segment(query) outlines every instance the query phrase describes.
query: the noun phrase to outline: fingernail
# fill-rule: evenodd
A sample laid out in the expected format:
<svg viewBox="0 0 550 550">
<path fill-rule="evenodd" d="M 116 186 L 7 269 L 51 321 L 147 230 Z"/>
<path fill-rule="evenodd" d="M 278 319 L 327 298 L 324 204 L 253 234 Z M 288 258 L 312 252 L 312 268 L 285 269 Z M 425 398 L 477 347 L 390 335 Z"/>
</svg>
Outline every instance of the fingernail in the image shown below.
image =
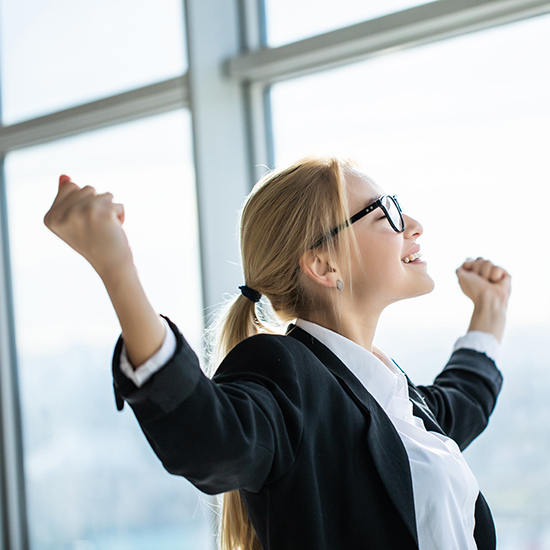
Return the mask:
<svg viewBox="0 0 550 550">
<path fill-rule="evenodd" d="M 67 183 L 67 182 L 71 181 L 71 178 L 69 176 L 65 175 L 61 175 L 59 179 L 59 185 L 60 187 Z"/>
</svg>

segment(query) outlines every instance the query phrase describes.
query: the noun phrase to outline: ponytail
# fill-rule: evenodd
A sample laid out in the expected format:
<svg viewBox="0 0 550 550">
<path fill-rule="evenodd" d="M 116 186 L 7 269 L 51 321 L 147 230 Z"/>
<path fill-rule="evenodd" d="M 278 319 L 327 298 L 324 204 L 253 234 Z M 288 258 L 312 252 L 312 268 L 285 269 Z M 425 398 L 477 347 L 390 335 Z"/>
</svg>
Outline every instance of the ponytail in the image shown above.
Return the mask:
<svg viewBox="0 0 550 550">
<path fill-rule="evenodd" d="M 224 498 L 221 522 L 220 537 L 220 546 L 222 550 L 262 550 L 260 542 L 250 520 L 240 493 L 238 489 L 224 494 Z"/>
<path fill-rule="evenodd" d="M 240 294 L 233 299 L 227 308 L 224 315 L 222 316 L 223 322 L 219 331 L 216 349 L 216 360 L 221 360 L 240 342 L 249 337 L 261 333 L 268 333 L 272 332 L 265 322 L 261 321 L 257 311 L 255 302 Z"/>
<path fill-rule="evenodd" d="M 245 339 L 256 334 L 274 332 L 270 327 L 260 321 L 257 311 L 255 302 L 239 293 L 229 305 L 223 318 L 223 324 L 219 333 L 216 354 L 216 363 L 220 360 L 240 342 Z M 220 549 L 225 550 L 262 550 L 259 540 L 250 520 L 239 490 L 224 493 L 220 526 Z"/>
<path fill-rule="evenodd" d="M 242 340 L 259 333 L 281 333 L 281 328 L 276 319 L 267 319 L 261 304 L 256 305 L 254 300 L 260 293 L 266 297 L 280 323 L 286 323 L 306 313 L 310 304 L 301 283 L 300 257 L 320 239 L 348 218 L 343 180 L 343 171 L 354 171 L 350 163 L 332 158 L 306 158 L 283 170 L 269 175 L 255 186 L 244 206 L 241 219 L 241 250 L 247 297 L 240 294 L 229 304 L 223 316 L 215 353 L 217 365 Z M 220 533 L 221 550 L 261 550 L 260 542 L 250 520 L 240 492 L 236 490 L 224 494 Z M 335 258 L 337 241 L 346 244 L 349 232 L 342 232 L 321 245 Z"/>
</svg>

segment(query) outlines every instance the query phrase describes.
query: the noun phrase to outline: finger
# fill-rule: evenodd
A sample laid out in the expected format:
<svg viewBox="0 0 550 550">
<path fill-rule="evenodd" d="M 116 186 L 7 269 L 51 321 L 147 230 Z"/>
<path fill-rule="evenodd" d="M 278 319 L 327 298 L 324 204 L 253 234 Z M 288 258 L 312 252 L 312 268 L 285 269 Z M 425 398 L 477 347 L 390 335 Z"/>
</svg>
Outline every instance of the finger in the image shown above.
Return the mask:
<svg viewBox="0 0 550 550">
<path fill-rule="evenodd" d="M 64 174 L 59 177 L 58 191 L 49 210 L 45 215 L 43 220 L 45 225 L 53 231 L 52 222 L 55 217 L 52 211 L 59 209 L 59 204 L 65 197 L 79 188 L 77 185 L 72 182 L 70 177 Z"/>
<path fill-rule="evenodd" d="M 466 259 L 460 267 L 465 269 L 467 270 L 471 270 L 474 264 L 474 259 L 469 257 L 469 258 Z"/>
<path fill-rule="evenodd" d="M 118 203 L 113 203 L 117 217 L 119 220 L 121 224 L 123 224 L 125 220 L 125 212 L 124 207 L 122 204 Z"/>
<path fill-rule="evenodd" d="M 494 264 L 492 262 L 481 257 L 479 257 L 474 260 L 470 259 L 466 260 L 462 266 L 458 269 L 463 269 L 462 274 L 468 271 L 473 272 L 486 279 L 491 282 L 499 282 L 507 276 L 509 276 L 506 270 L 501 267 Z M 458 275 L 459 270 L 457 270 Z"/>
<path fill-rule="evenodd" d="M 498 282 L 504 278 L 506 273 L 504 269 L 498 266 L 493 265 L 493 267 L 489 276 L 489 280 L 492 282 Z"/>
<path fill-rule="evenodd" d="M 60 177 L 60 184 L 57 195 L 54 200 L 51 207 L 44 217 L 44 224 L 55 233 L 55 227 L 60 221 L 64 220 L 73 207 L 78 203 L 82 206 L 89 200 L 94 198 L 97 194 L 94 188 L 90 186 L 80 187 L 69 179 Z"/>
<path fill-rule="evenodd" d="M 75 191 L 80 190 L 80 187 L 76 183 L 72 182 L 69 176 L 61 175 L 59 181 L 58 192 L 54 200 L 53 205 L 55 205 L 69 195 Z"/>
<path fill-rule="evenodd" d="M 82 207 L 89 201 L 94 199 L 97 194 L 95 189 L 90 186 L 80 187 L 72 181 L 67 181 L 60 187 L 51 209 L 57 212 L 59 216 L 63 217 L 77 204 Z"/>
<path fill-rule="evenodd" d="M 67 190 L 81 189 L 80 188 L 80 187 L 69 179 L 70 180 L 63 180 L 63 182 L 59 184 L 58 191 L 58 196 L 66 194 Z"/>
<path fill-rule="evenodd" d="M 94 192 L 98 199 L 105 199 L 109 201 L 112 201 L 114 197 L 114 195 L 113 194 L 109 192 L 105 192 L 100 194 L 95 193 L 95 189 L 94 188 Z"/>
<path fill-rule="evenodd" d="M 457 279 L 458 277 L 459 281 L 461 280 L 471 280 L 475 278 L 479 277 L 478 273 L 471 269 L 467 269 L 462 266 L 456 270 Z"/>
<path fill-rule="evenodd" d="M 63 203 L 63 207 L 70 211 L 93 214 L 104 213 L 113 212 L 113 195 L 109 192 L 98 194 L 94 188 L 90 186 L 85 186 L 79 191 L 68 197 L 66 201 Z"/>
<path fill-rule="evenodd" d="M 60 191 L 65 188 L 73 190 L 76 189 L 80 189 L 80 187 L 75 183 L 71 180 L 70 176 L 69 176 L 62 174 L 59 178 L 58 193 L 58 195 Z"/>
<path fill-rule="evenodd" d="M 83 205 L 90 205 L 94 204 L 97 206 L 101 205 L 101 210 L 113 212 L 120 222 L 123 223 L 125 218 L 124 213 L 124 208 L 122 204 L 113 202 L 114 196 L 111 192 L 106 192 L 100 194 L 90 195 L 83 201 Z"/>
<path fill-rule="evenodd" d="M 485 260 L 479 265 L 479 269 L 478 273 L 484 278 L 488 280 L 490 280 L 490 278 L 492 271 L 495 266 L 490 261 L 486 260 Z"/>
<path fill-rule="evenodd" d="M 477 257 L 476 259 L 472 261 L 474 268 L 478 273 L 481 267 L 485 262 L 486 260 L 482 257 Z"/>
<path fill-rule="evenodd" d="M 68 176 L 64 174 L 62 174 L 59 178 L 59 187 L 61 187 L 66 183 L 70 182 L 71 180 L 72 179 Z"/>
<path fill-rule="evenodd" d="M 478 277 L 487 278 L 488 274 L 484 274 L 484 270 L 487 270 L 487 263 L 490 269 L 493 265 L 493 264 L 482 258 L 478 258 L 475 260 L 471 260 L 466 262 L 457 270 L 457 274 L 461 275 L 465 277 L 471 277 L 473 276 Z"/>
<path fill-rule="evenodd" d="M 483 271 L 484 267 L 487 262 L 488 261 L 481 257 L 479 257 L 474 260 L 470 260 L 467 264 L 467 269 L 474 272 L 479 275 L 483 276 Z"/>
<path fill-rule="evenodd" d="M 85 196 L 89 195 L 93 195 L 93 196 L 97 195 L 97 192 L 95 188 L 89 185 L 85 185 L 87 186 L 82 187 L 81 191 L 81 195 L 85 195 Z"/>
</svg>

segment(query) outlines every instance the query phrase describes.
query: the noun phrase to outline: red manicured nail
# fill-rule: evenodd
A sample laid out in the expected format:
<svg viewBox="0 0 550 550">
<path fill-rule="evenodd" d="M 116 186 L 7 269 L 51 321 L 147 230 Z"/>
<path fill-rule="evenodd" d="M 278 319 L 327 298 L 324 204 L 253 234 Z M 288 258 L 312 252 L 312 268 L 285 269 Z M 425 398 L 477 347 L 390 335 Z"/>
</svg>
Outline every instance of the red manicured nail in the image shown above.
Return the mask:
<svg viewBox="0 0 550 550">
<path fill-rule="evenodd" d="M 71 181 L 71 178 L 69 176 L 65 175 L 61 175 L 59 179 L 59 185 L 60 187 L 67 183 L 67 182 Z"/>
</svg>

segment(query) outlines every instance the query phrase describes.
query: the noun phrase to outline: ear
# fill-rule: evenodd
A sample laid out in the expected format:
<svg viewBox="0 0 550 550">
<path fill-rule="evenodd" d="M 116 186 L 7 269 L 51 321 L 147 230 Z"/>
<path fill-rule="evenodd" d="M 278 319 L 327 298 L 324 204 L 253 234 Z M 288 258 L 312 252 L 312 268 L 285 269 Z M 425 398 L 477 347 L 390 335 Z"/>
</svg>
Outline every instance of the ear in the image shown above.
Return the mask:
<svg viewBox="0 0 550 550">
<path fill-rule="evenodd" d="M 338 278 L 340 278 L 337 266 L 330 262 L 327 254 L 313 250 L 309 250 L 304 253 L 300 259 L 300 267 L 307 277 L 313 282 L 325 287 L 336 287 Z"/>
</svg>

